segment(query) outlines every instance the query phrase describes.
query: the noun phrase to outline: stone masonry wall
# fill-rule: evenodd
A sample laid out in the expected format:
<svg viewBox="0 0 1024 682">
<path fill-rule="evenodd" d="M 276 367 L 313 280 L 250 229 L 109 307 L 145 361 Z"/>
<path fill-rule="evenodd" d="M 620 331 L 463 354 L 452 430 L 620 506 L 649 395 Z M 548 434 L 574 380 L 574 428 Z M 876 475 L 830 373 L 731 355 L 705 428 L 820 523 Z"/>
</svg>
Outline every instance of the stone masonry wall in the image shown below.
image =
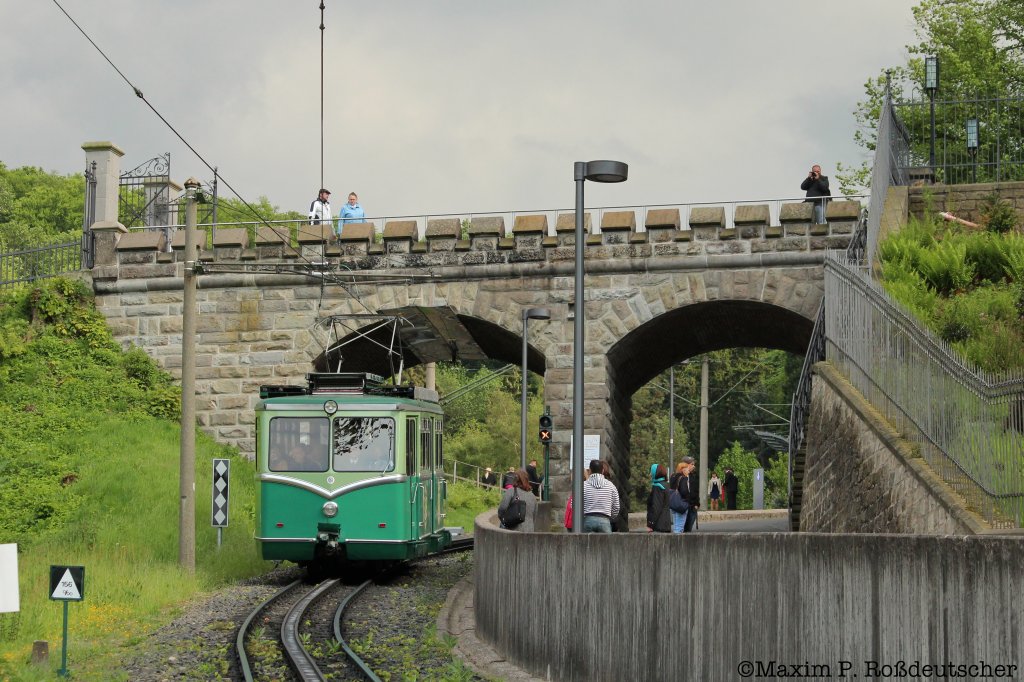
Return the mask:
<svg viewBox="0 0 1024 682">
<path fill-rule="evenodd" d="M 934 211 L 948 211 L 961 218 L 975 222 L 981 218 L 981 212 L 985 198 L 994 193 L 1012 205 L 1024 221 L 1024 181 L 951 186 L 943 185 L 917 186 L 909 188 L 909 211 L 911 215 L 920 216 L 929 208 Z"/>
<path fill-rule="evenodd" d="M 415 242 L 413 229 L 385 228 L 383 245 L 375 242 L 369 225 L 347 224 L 341 241 L 332 241 L 327 226 L 300 226 L 297 232 L 279 234 L 260 227 L 254 240 L 245 229 L 222 229 L 198 239 L 203 267 L 198 289 L 197 418 L 204 431 L 250 454 L 254 448 L 252 412 L 260 384 L 299 384 L 323 352 L 325 339 L 315 325 L 319 317 L 415 306 L 452 308 L 458 315 L 486 321 L 519 337 L 524 307 L 544 306 L 552 311 L 552 320 L 530 326 L 530 344 L 544 357 L 545 403 L 551 407 L 555 429 L 550 476 L 556 505 L 569 489 L 568 452 L 572 421 L 572 335 L 574 235 L 559 222 L 551 236 L 543 216 L 518 216 L 510 238 L 502 225 L 479 224 L 466 241 L 459 239 L 459 224 L 429 225 L 425 241 Z M 724 209 L 693 209 L 686 226 L 671 212 L 649 212 L 645 232 L 638 232 L 631 212 L 606 212 L 600 234 L 589 234 L 586 247 L 587 273 L 584 432 L 601 435 L 601 453 L 620 475 L 628 470 L 631 375 L 616 370 L 607 353 L 624 339 L 637 338 L 635 356 L 664 343 L 685 344 L 691 337 L 720 348 L 744 344 L 730 325 L 701 326 L 695 318 L 680 337 L 652 334 L 647 323 L 694 304 L 742 302 L 783 326 L 812 319 L 822 295 L 823 249 L 845 247 L 859 217 L 859 203 L 838 201 L 830 204 L 828 225 L 811 225 L 808 203 L 784 204 L 781 225 L 768 225 L 768 207 L 737 207 L 736 228 L 724 228 Z M 178 230 L 168 248 L 163 232 L 135 232 L 105 231 L 92 275 L 97 305 L 121 344 L 142 347 L 173 375 L 180 376 L 184 234 Z M 390 282 L 321 285 L 300 274 L 313 261 L 327 262 L 314 268 L 341 274 L 355 269 L 388 275 Z M 791 341 L 787 348 L 797 352 L 803 347 Z M 518 356 L 497 359 L 518 363 Z"/>
<path fill-rule="evenodd" d="M 814 367 L 811 410 L 808 426 L 803 501 L 800 517 L 800 531 L 850 533 L 974 534 L 987 530 L 987 525 L 980 517 L 966 510 L 966 504 L 950 489 L 842 376 L 829 363 L 820 363 Z"/>
</svg>

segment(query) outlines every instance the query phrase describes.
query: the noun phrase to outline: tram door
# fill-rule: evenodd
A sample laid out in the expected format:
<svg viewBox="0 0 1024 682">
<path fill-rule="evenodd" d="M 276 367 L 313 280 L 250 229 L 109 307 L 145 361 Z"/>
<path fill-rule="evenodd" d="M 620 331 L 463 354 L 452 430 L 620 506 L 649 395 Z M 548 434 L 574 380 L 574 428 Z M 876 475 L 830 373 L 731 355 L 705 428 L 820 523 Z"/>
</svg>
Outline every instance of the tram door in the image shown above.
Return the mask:
<svg viewBox="0 0 1024 682">
<path fill-rule="evenodd" d="M 423 496 L 418 471 L 420 438 L 419 437 L 418 423 L 416 417 L 408 417 L 406 421 L 406 473 L 410 486 L 409 492 L 410 498 L 410 537 L 417 538 L 421 535 L 420 525 L 422 518 Z"/>
<path fill-rule="evenodd" d="M 422 502 L 420 519 L 419 534 L 420 539 L 433 533 L 434 507 L 434 496 L 433 472 L 434 448 L 432 422 L 431 418 L 423 417 L 420 423 L 420 451 L 419 484 Z"/>
</svg>

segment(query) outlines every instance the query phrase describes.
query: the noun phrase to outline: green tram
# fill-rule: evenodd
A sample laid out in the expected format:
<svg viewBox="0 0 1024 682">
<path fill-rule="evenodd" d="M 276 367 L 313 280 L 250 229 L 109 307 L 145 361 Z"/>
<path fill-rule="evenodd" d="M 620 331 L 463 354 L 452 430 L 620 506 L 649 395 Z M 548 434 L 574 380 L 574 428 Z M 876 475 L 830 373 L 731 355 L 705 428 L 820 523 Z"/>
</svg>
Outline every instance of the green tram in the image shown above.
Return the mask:
<svg viewBox="0 0 1024 682">
<path fill-rule="evenodd" d="M 416 387 L 387 385 L 375 374 L 307 374 L 307 386 L 262 386 L 256 407 L 257 507 L 256 539 L 264 559 L 320 565 L 350 561 L 402 561 L 439 551 L 451 543 L 451 533 L 444 527 L 447 489 L 443 474 L 442 411 L 434 391 Z"/>
</svg>

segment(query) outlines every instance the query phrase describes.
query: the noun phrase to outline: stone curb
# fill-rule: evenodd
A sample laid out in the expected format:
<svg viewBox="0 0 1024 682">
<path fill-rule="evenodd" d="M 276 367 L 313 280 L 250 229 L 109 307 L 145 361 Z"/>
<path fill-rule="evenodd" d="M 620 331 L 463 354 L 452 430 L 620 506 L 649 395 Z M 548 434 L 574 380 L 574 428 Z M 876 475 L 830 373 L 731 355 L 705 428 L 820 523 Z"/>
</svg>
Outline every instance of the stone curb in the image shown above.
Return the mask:
<svg viewBox="0 0 1024 682">
<path fill-rule="evenodd" d="M 439 633 L 451 635 L 457 641 L 452 653 L 476 674 L 489 679 L 504 680 L 511 682 L 546 682 L 543 680 L 532 676 L 516 666 L 499 654 L 488 644 L 478 639 L 475 633 L 474 596 L 475 584 L 472 574 L 458 582 L 449 592 L 445 602 L 437 617 L 437 628 Z"/>
</svg>

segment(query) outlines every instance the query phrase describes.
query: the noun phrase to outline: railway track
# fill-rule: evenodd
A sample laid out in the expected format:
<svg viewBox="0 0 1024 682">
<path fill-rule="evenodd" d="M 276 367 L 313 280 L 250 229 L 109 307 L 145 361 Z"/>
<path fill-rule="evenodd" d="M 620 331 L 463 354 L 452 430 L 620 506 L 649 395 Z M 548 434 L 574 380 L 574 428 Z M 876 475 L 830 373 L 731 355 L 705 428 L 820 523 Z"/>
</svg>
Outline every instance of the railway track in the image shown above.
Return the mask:
<svg viewBox="0 0 1024 682">
<path fill-rule="evenodd" d="M 394 570 L 384 571 L 354 587 L 345 585 L 337 578 L 329 579 L 312 586 L 304 586 L 302 580 L 293 581 L 276 592 L 254 609 L 243 622 L 236 637 L 235 648 L 243 678 L 248 682 L 255 680 L 252 662 L 246 648 L 246 641 L 256 628 L 275 621 L 276 617 L 269 615 L 286 609 L 281 621 L 279 638 L 285 659 L 299 680 L 306 682 L 324 682 L 327 678 L 306 643 L 310 641 L 309 637 L 303 637 L 299 631 L 300 625 L 304 623 L 312 605 L 324 599 L 333 592 L 342 592 L 333 596 L 340 599 L 332 620 L 334 643 L 344 652 L 350 672 L 357 672 L 372 682 L 380 682 L 380 679 L 356 653 L 342 635 L 342 624 L 346 609 L 365 589 L 376 581 L 389 580 Z M 455 541 L 438 555 L 471 550 L 473 546 L 472 537 Z M 340 662 L 332 660 L 332 667 Z"/>
</svg>

